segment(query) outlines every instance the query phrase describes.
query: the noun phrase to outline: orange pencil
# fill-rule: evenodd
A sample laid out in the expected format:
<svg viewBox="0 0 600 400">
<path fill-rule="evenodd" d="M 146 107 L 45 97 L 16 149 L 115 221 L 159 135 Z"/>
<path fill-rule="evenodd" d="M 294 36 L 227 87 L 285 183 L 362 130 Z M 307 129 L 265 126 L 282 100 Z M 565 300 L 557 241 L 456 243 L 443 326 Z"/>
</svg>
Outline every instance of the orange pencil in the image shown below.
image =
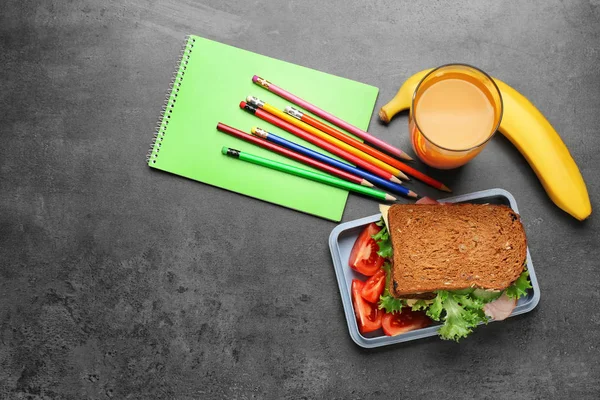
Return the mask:
<svg viewBox="0 0 600 400">
<path fill-rule="evenodd" d="M 398 160 L 364 143 L 351 137 L 328 125 L 288 105 L 283 112 L 322 131 L 384 162 L 420 180 L 429 185 L 446 192 L 452 192 L 447 186 Z"/>
<path fill-rule="evenodd" d="M 323 132 L 291 116 L 253 96 L 247 96 L 247 102 L 275 116 L 321 139 L 326 141 L 343 150 L 356 156 L 370 164 L 380 168 L 385 171 L 388 172 L 397 177 L 406 180 L 410 179 L 400 170 L 356 148 L 351 146 L 346 143 Z"/>
</svg>

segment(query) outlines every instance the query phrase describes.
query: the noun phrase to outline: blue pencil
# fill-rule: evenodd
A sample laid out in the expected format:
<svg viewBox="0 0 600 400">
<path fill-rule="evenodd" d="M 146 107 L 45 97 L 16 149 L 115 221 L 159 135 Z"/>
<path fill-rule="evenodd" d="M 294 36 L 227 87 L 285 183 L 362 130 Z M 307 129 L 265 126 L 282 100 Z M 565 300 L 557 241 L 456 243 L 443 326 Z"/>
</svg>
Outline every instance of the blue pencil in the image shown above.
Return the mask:
<svg viewBox="0 0 600 400">
<path fill-rule="evenodd" d="M 271 142 L 287 148 L 309 157 L 338 168 L 366 179 L 374 185 L 395 193 L 410 197 L 417 198 L 417 194 L 403 186 L 381 178 L 366 171 L 335 159 L 305 147 L 257 127 L 253 127 L 250 132 L 255 135 Z"/>
</svg>

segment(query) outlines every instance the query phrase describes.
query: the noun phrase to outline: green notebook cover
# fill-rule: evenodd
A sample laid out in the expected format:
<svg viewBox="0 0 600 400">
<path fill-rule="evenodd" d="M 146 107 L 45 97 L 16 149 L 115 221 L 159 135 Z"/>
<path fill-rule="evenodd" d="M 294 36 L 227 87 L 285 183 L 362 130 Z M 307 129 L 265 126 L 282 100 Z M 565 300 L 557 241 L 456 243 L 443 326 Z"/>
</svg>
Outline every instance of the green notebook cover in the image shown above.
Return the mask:
<svg viewBox="0 0 600 400">
<path fill-rule="evenodd" d="M 252 76 L 258 75 L 325 110 L 364 130 L 368 127 L 378 93 L 375 87 L 264 56 L 193 35 L 187 38 L 179 67 L 176 71 L 172 89 L 168 95 L 152 146 L 148 154 L 148 166 L 161 170 L 331 220 L 340 222 L 348 195 L 347 191 L 224 156 L 221 152 L 221 147 L 226 146 L 304 168 L 313 169 L 272 152 L 218 131 L 215 126 L 220 122 L 246 132 L 255 125 L 312 149 L 316 147 L 240 109 L 238 104 L 251 94 L 281 109 L 293 104 L 252 83 Z"/>
</svg>

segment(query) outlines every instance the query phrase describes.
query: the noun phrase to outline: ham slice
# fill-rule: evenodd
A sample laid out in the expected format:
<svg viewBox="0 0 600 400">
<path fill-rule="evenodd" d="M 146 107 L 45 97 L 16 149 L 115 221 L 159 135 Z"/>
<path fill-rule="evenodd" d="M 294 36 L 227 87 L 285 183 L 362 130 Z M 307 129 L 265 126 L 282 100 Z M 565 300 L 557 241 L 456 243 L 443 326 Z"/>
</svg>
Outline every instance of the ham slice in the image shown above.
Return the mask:
<svg viewBox="0 0 600 400">
<path fill-rule="evenodd" d="M 497 321 L 505 320 L 512 312 L 516 306 L 517 300 L 513 298 L 508 297 L 506 293 L 502 293 L 502 295 L 497 299 L 489 303 L 485 304 L 483 309 L 486 315 Z"/>
<path fill-rule="evenodd" d="M 422 198 L 415 202 L 415 204 L 440 204 L 437 201 L 428 197 L 422 197 Z"/>
</svg>

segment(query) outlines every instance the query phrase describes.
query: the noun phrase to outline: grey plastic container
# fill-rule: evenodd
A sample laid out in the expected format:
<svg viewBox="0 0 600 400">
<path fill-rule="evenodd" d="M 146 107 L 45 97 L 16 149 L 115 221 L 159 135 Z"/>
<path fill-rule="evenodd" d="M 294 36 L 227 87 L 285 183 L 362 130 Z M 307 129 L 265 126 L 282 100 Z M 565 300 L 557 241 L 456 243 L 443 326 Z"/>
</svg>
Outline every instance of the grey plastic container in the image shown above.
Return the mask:
<svg viewBox="0 0 600 400">
<path fill-rule="evenodd" d="M 356 344 L 365 348 L 372 348 L 414 340 L 437 335 L 439 325 L 435 325 L 394 336 L 386 336 L 381 329 L 364 335 L 359 332 L 353 309 L 351 294 L 351 283 L 354 278 L 363 280 L 367 279 L 362 275 L 353 271 L 348 265 L 349 256 L 354 243 L 360 233 L 365 226 L 380 219 L 381 214 L 377 214 L 341 224 L 332 230 L 329 239 L 329 244 L 344 310 L 350 335 Z M 485 203 L 506 205 L 512 208 L 515 212 L 519 212 L 514 198 L 508 191 L 501 189 L 491 189 L 439 200 L 441 202 L 459 203 L 463 202 L 485 204 Z M 510 317 L 529 312 L 537 306 L 540 298 L 539 286 L 528 249 L 527 250 L 527 267 L 529 271 L 532 287 L 527 296 L 520 298 Z"/>
</svg>

